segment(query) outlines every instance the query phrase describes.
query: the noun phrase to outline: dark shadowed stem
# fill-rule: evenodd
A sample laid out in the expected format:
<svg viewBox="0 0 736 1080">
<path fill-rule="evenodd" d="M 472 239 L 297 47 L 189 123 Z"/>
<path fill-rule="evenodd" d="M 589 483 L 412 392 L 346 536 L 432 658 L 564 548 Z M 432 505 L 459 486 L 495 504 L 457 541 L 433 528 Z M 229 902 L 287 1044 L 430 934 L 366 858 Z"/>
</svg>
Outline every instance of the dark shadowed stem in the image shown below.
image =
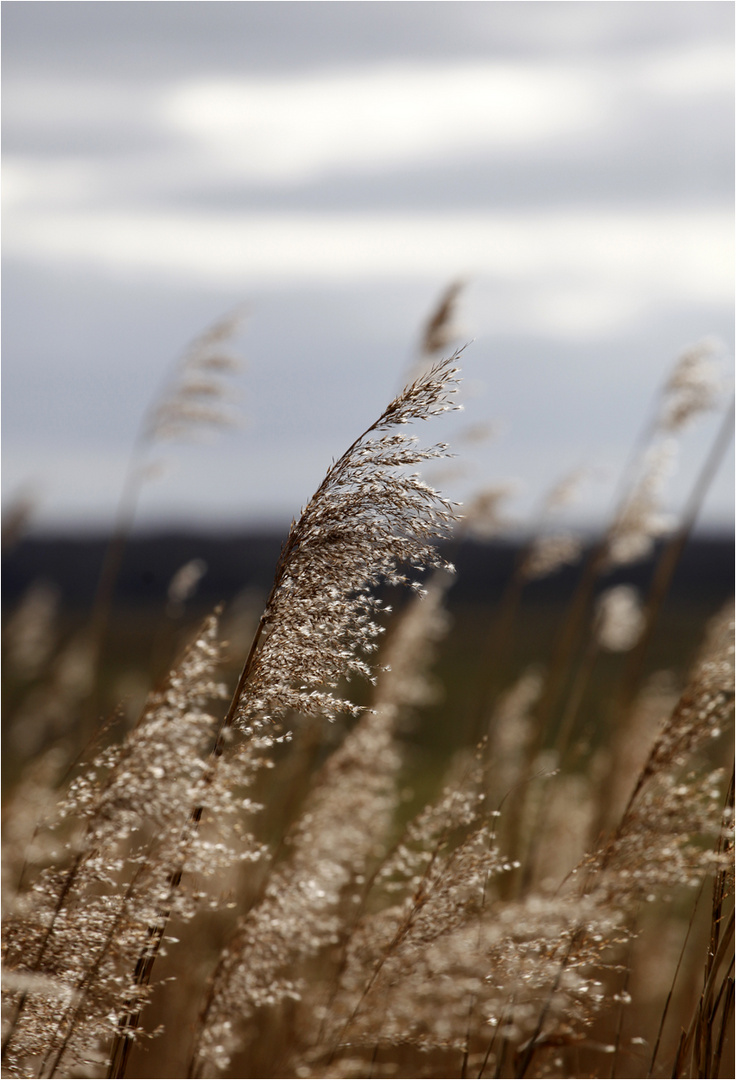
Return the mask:
<svg viewBox="0 0 736 1080">
<path fill-rule="evenodd" d="M 718 871 L 714 882 L 711 917 L 711 937 L 706 968 L 706 976 L 710 975 L 719 946 L 724 901 L 729 891 L 729 868 L 723 868 Z M 733 816 L 735 785 L 735 773 L 732 765 L 731 778 L 724 808 L 724 818 L 729 815 L 733 825 Z M 719 839 L 717 849 L 720 855 L 733 852 L 733 840 L 727 835 L 725 827 Z"/>
<path fill-rule="evenodd" d="M 730 973 L 724 980 L 721 993 L 722 1003 L 719 1000 L 718 1005 L 722 1004 L 720 1030 L 717 1035 L 716 1045 L 712 1047 L 712 1069 L 715 1076 L 722 1076 L 721 1063 L 725 1041 L 729 1031 L 733 1026 L 735 987 L 733 973 L 734 968 L 732 959 L 730 969 Z"/>
<path fill-rule="evenodd" d="M 614 1051 L 611 1059 L 610 1080 L 615 1080 L 615 1075 L 619 1057 L 624 1022 L 625 1010 L 625 1004 L 622 999 L 619 1004 L 614 1047 Z M 627 993 L 631 972 L 631 942 L 629 942 L 627 950 L 627 956 L 623 984 L 622 989 L 623 993 Z"/>
<path fill-rule="evenodd" d="M 667 1017 L 677 981 L 685 955 L 687 947 L 693 927 L 697 910 L 703 892 L 705 881 L 701 885 L 692 909 L 685 936 L 675 969 L 662 1013 L 656 1039 L 654 1044 L 647 1074 L 648 1078 L 652 1077 Z"/>
<path fill-rule="evenodd" d="M 92 721 L 98 705 L 101 660 L 104 651 L 114 595 L 126 547 L 134 521 L 144 477 L 142 459 L 142 437 L 139 436 L 132 454 L 131 463 L 121 492 L 112 533 L 107 545 L 91 611 L 87 632 L 87 639 L 92 656 L 93 683 L 84 706 L 84 720 L 88 726 Z"/>
<path fill-rule="evenodd" d="M 466 1036 L 465 1043 L 462 1054 L 460 1076 L 461 1080 L 466 1080 L 468 1073 L 468 1065 L 469 1059 L 472 1028 L 472 1020 L 475 1004 L 475 998 L 472 997 L 468 1007 L 468 1015 L 466 1027 Z"/>
<path fill-rule="evenodd" d="M 187 1069 L 187 1079 L 192 1080 L 200 1075 L 203 1066 L 200 1051 L 200 1046 L 202 1035 L 206 1028 L 209 1017 L 227 961 L 229 949 L 237 946 L 237 929 L 228 944 L 221 952 L 215 967 L 208 977 L 205 988 L 203 1001 L 197 1019 Z M 259 905 L 263 900 L 270 881 L 272 872 L 287 845 L 287 838 L 283 835 L 271 857 L 270 865 L 264 874 L 259 888 L 241 911 L 241 920 L 251 910 Z"/>
<path fill-rule="evenodd" d="M 494 1080 L 502 1080 L 503 1076 L 504 1065 L 509 1058 L 512 1058 L 513 1052 L 513 1045 L 510 1038 L 503 1036 L 501 1040 L 501 1048 L 497 1055 L 495 1072 L 494 1073 Z"/>
<path fill-rule="evenodd" d="M 499 1019 L 499 1021 L 494 1030 L 493 1036 L 489 1040 L 481 1066 L 477 1076 L 477 1080 L 483 1080 L 483 1076 L 500 1031 L 505 1022 L 506 1012 L 504 1011 Z M 513 1003 L 513 998 L 509 1003 L 509 1009 Z M 503 1055 L 501 1054 L 499 1058 Z"/>
<path fill-rule="evenodd" d="M 673 1075 L 718 1076 L 723 1045 L 729 1025 L 732 1021 L 732 1009 L 734 988 L 733 969 L 734 912 L 732 907 L 724 926 L 723 905 L 729 890 L 728 879 L 731 867 L 722 867 L 717 873 L 713 887 L 710 937 L 704 975 L 704 986 L 688 1031 L 683 1032 L 678 1049 Z M 732 853 L 733 843 L 724 830 L 719 838 L 717 851 L 721 856 Z M 725 807 L 733 815 L 734 785 L 733 769 Z"/>
<path fill-rule="evenodd" d="M 687 1033 L 683 1033 L 674 1069 L 673 1076 L 679 1077 L 691 1074 L 691 1068 L 698 1076 L 719 1075 L 711 1072 L 713 1061 L 712 1033 L 717 1023 L 719 1009 L 732 998 L 734 959 L 732 953 L 734 934 L 734 914 L 732 910 L 723 932 L 718 949 L 713 959 L 713 966 L 706 980 L 697 1009 Z M 718 1039 L 718 1046 L 722 1047 L 726 1028 L 731 1019 L 730 1015 L 724 1012 L 721 1018 L 722 1029 Z M 726 972 L 718 986 L 718 970 L 725 961 L 729 960 Z"/>
<path fill-rule="evenodd" d="M 514 633 L 514 626 L 526 580 L 522 572 L 524 560 L 531 547 L 530 543 L 516 558 L 515 567 L 502 596 L 496 618 L 488 633 L 481 654 L 486 659 L 480 678 L 480 684 L 473 698 L 475 702 L 475 714 L 472 729 L 472 737 L 477 741 L 486 731 L 489 710 L 498 690 L 499 676 L 507 671 Z"/>
<path fill-rule="evenodd" d="M 142 988 L 150 982 L 151 971 L 162 942 L 170 915 L 173 896 L 181 881 L 182 871 L 178 870 L 169 876 L 169 889 L 166 906 L 161 910 L 159 922 L 149 926 L 147 932 L 147 944 L 140 953 L 133 975 L 133 986 Z M 139 1024 L 142 1007 L 139 994 L 130 998 L 125 1011 L 118 1019 L 118 1032 L 112 1041 L 107 1077 L 124 1077 L 135 1034 Z"/>
</svg>

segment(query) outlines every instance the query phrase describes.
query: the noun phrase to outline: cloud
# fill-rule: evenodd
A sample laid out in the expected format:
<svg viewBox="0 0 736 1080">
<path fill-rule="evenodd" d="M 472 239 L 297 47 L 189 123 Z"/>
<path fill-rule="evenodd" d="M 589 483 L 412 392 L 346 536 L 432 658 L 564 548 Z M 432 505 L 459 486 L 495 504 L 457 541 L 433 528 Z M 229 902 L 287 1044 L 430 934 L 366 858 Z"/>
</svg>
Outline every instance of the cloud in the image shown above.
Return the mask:
<svg viewBox="0 0 736 1080">
<path fill-rule="evenodd" d="M 380 64 L 362 68 L 243 78 L 203 78 L 146 86 L 72 79 L 58 86 L 53 80 L 17 79 L 6 99 L 6 159 L 11 170 L 23 170 L 32 187 L 11 184 L 11 198 L 23 189 L 51 201 L 74 203 L 74 190 L 65 182 L 74 169 L 79 178 L 78 205 L 95 191 L 100 199 L 122 194 L 116 174 L 122 164 L 126 178 L 138 171 L 138 181 L 127 197 L 201 186 L 214 192 L 230 180 L 252 188 L 268 185 L 296 186 L 330 175 L 379 174 L 417 165 L 435 166 L 449 160 L 499 151 L 542 153 L 561 139 L 593 132 L 603 106 L 599 90 L 585 70 L 511 62 L 439 64 Z"/>
<path fill-rule="evenodd" d="M 95 267 L 124 278 L 145 275 L 213 287 L 276 286 L 321 283 L 440 279 L 459 274 L 520 286 L 525 296 L 523 319 L 537 318 L 541 328 L 553 333 L 607 331 L 613 322 L 642 313 L 648 305 L 678 302 L 728 304 L 732 299 L 733 233 L 730 210 L 599 210 L 418 215 L 380 214 L 286 214 L 135 212 L 43 213 L 7 222 L 4 239 L 6 256 L 58 265 Z"/>
<path fill-rule="evenodd" d="M 506 62 L 478 64 L 382 65 L 357 70 L 335 71 L 274 79 L 199 80 L 171 90 L 162 106 L 163 123 L 200 144 L 203 152 L 215 155 L 215 162 L 255 181 L 301 181 L 336 170 L 380 170 L 454 154 L 465 154 L 498 147 L 502 149 L 532 147 L 535 151 L 561 137 L 592 129 L 599 109 L 598 97 L 582 72 Z"/>
<path fill-rule="evenodd" d="M 100 188 L 114 190 L 110 174 L 111 159 L 149 160 L 148 176 L 155 191 L 161 171 L 174 184 L 184 171 L 197 181 L 220 184 L 230 176 L 246 184 L 302 184 L 326 175 L 384 171 L 462 158 L 512 153 L 539 157 L 569 141 L 596 140 L 626 123 L 639 122 L 662 102 L 684 99 L 691 105 L 718 96 L 731 101 L 734 57 L 729 43 L 710 42 L 590 60 L 552 61 L 509 59 L 458 62 L 387 62 L 348 68 L 330 67 L 306 73 L 191 78 L 156 82 L 42 77 L 16 76 L 6 90 L 4 103 L 6 156 L 41 154 L 48 160 L 76 157 L 97 178 Z"/>
<path fill-rule="evenodd" d="M 729 87 L 733 88 L 734 72 L 734 56 L 731 41 L 718 42 L 701 42 L 692 46 L 659 50 L 647 56 L 642 64 L 639 78 L 642 86 L 647 92 L 673 97 L 707 96 L 729 94 Z"/>
<path fill-rule="evenodd" d="M 639 113 L 662 98 L 732 95 L 734 55 L 726 43 L 649 52 L 592 64 L 508 60 L 480 63 L 383 65 L 267 79 L 199 79 L 169 91 L 161 108 L 162 124 L 196 141 L 221 164 L 247 179 L 298 182 L 335 170 L 394 168 L 443 155 L 488 153 L 496 150 L 542 154 L 561 139 L 590 137 L 630 107 L 630 96 L 635 94 Z"/>
</svg>

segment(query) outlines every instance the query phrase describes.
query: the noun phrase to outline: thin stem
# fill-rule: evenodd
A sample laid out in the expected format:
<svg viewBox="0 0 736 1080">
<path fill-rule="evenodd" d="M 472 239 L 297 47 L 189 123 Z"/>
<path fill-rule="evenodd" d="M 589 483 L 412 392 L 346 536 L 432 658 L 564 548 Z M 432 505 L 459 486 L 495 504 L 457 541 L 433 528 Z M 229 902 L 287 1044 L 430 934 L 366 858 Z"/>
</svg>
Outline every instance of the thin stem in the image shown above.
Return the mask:
<svg viewBox="0 0 736 1080">
<path fill-rule="evenodd" d="M 627 667 L 620 684 L 621 690 L 617 707 L 617 716 L 621 718 L 631 706 L 640 682 L 643 664 L 661 608 L 668 593 L 675 570 L 702 507 L 703 503 L 733 436 L 734 404 L 732 400 L 686 502 L 680 526 L 666 544 L 656 565 L 645 608 L 644 630 L 635 646 L 628 655 Z"/>
<path fill-rule="evenodd" d="M 675 987 L 684 958 L 687 946 L 694 924 L 695 917 L 704 887 L 704 881 L 700 887 L 699 891 L 692 909 L 686 933 L 671 982 L 663 1010 L 646 1077 L 652 1077 L 667 1017 L 673 996 Z"/>
</svg>

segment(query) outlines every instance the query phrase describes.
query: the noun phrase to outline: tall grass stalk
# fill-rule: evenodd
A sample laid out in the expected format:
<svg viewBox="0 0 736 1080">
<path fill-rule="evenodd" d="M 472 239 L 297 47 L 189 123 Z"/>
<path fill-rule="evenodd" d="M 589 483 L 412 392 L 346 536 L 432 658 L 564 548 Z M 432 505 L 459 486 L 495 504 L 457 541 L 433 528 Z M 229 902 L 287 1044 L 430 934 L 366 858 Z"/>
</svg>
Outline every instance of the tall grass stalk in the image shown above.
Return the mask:
<svg viewBox="0 0 736 1080">
<path fill-rule="evenodd" d="M 161 466 L 152 459 L 152 453 L 165 441 L 191 438 L 203 430 L 221 428 L 232 425 L 234 417 L 227 404 L 231 397 L 226 381 L 241 365 L 228 351 L 226 345 L 236 332 L 244 315 L 238 310 L 218 320 L 191 344 L 146 411 L 135 439 L 118 503 L 114 524 L 99 576 L 86 636 L 93 666 L 99 666 L 99 657 L 103 649 L 117 580 L 143 488 Z M 88 714 L 93 714 L 96 704 L 94 695 L 88 704 Z"/>
</svg>

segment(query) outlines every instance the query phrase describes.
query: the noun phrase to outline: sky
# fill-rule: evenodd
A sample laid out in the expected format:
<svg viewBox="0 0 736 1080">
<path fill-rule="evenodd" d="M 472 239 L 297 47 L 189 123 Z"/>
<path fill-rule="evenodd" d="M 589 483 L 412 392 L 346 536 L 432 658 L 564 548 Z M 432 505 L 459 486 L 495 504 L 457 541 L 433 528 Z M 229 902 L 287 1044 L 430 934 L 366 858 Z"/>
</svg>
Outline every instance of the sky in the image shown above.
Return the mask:
<svg viewBox="0 0 736 1080">
<path fill-rule="evenodd" d="M 106 529 L 113 521 L 141 423 L 176 381 L 189 343 L 236 308 L 243 316 L 228 347 L 243 363 L 226 381 L 238 423 L 194 442 L 155 441 L 146 448 L 157 469 L 142 487 L 136 517 L 139 528 L 241 529 L 286 525 L 315 490 L 328 466 L 381 412 L 412 371 L 425 322 L 448 284 L 461 279 L 455 343 L 463 345 L 464 409 L 417 432 L 430 443 L 446 437 L 456 454 L 451 469 L 427 478 L 464 503 L 485 487 L 508 488 L 507 518 L 520 527 L 533 520 L 546 493 L 570 472 L 586 469 L 585 492 L 569 514 L 588 528 L 606 520 L 619 477 L 650 414 L 656 394 L 683 349 L 708 338 L 723 372 L 723 405 L 730 394 L 733 349 L 734 5 L 729 2 L 253 2 L 41 3 L 5 0 L 2 5 L 3 279 L 3 507 L 29 498 L 35 532 Z M 686 431 L 663 498 L 673 513 L 685 501 L 719 424 L 717 409 Z M 733 519 L 733 464 L 729 454 L 701 511 L 705 528 L 729 528 Z M 486 426 L 493 434 L 483 442 L 470 437 Z"/>
</svg>

